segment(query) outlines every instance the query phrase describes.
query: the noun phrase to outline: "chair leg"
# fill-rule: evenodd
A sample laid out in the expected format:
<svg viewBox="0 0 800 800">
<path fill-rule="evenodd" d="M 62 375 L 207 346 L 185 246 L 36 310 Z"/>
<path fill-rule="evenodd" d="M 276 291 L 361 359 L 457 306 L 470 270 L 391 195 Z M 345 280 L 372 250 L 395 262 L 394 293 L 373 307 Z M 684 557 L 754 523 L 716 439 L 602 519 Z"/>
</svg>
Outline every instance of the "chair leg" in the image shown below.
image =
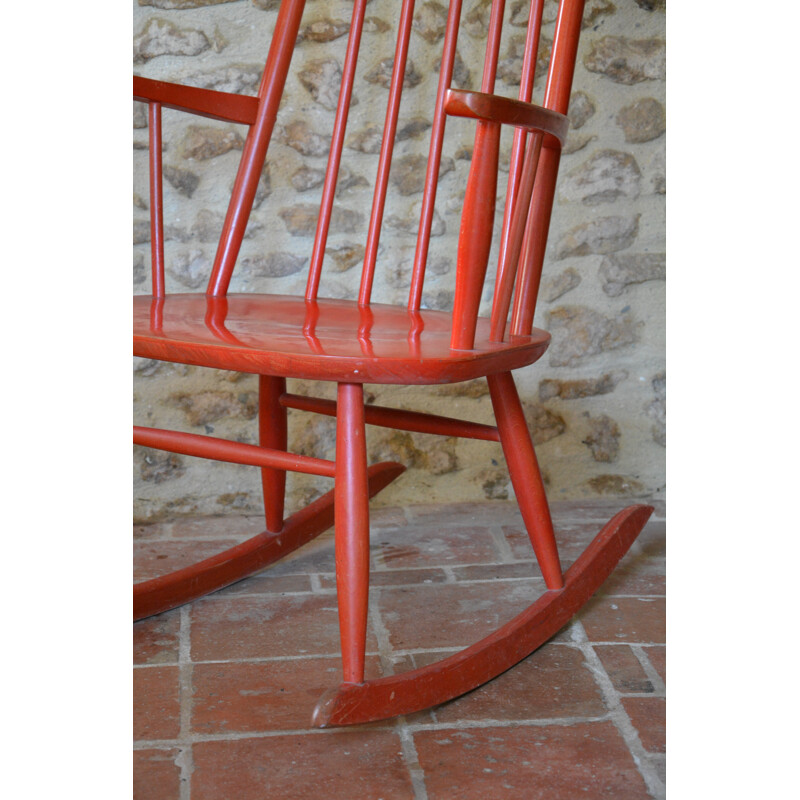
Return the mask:
<svg viewBox="0 0 800 800">
<path fill-rule="evenodd" d="M 503 449 L 513 486 L 524 522 L 548 590 L 561 589 L 564 583 L 551 517 L 540 472 L 533 445 L 513 378 L 510 372 L 487 376 L 491 397 Z"/>
<path fill-rule="evenodd" d="M 280 398 L 286 391 L 286 378 L 261 375 L 259 379 L 259 439 L 261 446 L 281 450 L 287 450 L 287 411 L 279 402 Z M 261 472 L 265 511 L 266 531 L 276 533 L 283 529 L 286 477 L 286 471 L 272 468 L 262 468 Z"/>
<path fill-rule="evenodd" d="M 338 384 L 335 490 L 335 552 L 337 589 L 344 683 L 363 683 L 366 640 L 369 570 L 369 519 L 363 386 L 359 384 Z"/>
</svg>

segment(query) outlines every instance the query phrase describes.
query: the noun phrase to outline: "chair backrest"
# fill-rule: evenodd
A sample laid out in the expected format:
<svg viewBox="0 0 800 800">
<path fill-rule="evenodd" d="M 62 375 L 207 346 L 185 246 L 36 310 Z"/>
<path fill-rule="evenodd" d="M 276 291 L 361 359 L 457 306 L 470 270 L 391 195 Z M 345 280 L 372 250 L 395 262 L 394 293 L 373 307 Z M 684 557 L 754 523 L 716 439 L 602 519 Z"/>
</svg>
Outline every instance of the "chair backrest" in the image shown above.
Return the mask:
<svg viewBox="0 0 800 800">
<path fill-rule="evenodd" d="M 444 32 L 437 92 L 430 100 L 431 134 L 414 260 L 409 277 L 408 310 L 420 311 L 442 158 L 446 120 L 451 116 L 474 117 L 476 130 L 463 206 L 456 264 L 451 345 L 454 349 L 472 349 L 494 230 L 501 124 L 515 125 L 510 158 L 491 315 L 491 341 L 531 332 L 553 200 L 560 152 L 567 130 L 566 117 L 585 0 L 560 0 L 541 107 L 531 105 L 537 63 L 547 62 L 540 50 L 540 34 L 546 1 L 531 0 L 520 73 L 518 98 L 510 99 L 495 94 L 506 0 L 491 0 L 480 92 L 452 89 L 463 0 L 451 0 Z M 256 98 L 135 77 L 134 98 L 149 103 L 151 231 L 153 296 L 165 294 L 163 205 L 161 167 L 161 108 L 168 107 L 250 126 L 206 292 L 212 298 L 227 294 L 276 122 L 306 0 L 282 0 L 264 71 Z M 402 0 L 374 189 L 359 285 L 354 298 L 363 306 L 371 301 L 394 147 L 399 121 L 414 14 L 414 0 Z M 359 52 L 368 0 L 354 0 L 328 159 L 305 293 L 307 301 L 317 299 L 344 147 L 347 122 L 359 67 Z"/>
</svg>

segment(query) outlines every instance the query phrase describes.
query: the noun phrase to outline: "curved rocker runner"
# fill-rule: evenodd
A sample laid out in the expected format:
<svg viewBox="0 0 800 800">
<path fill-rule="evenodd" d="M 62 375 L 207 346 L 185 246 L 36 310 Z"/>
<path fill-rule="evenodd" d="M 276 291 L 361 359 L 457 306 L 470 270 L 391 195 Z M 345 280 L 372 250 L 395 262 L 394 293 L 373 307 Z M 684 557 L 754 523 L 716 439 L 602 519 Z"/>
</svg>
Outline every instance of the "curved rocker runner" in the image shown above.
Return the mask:
<svg viewBox="0 0 800 800">
<path fill-rule="evenodd" d="M 609 575 L 635 539 L 652 513 L 652 506 L 637 505 L 621 511 L 608 522 L 582 555 L 564 575 L 564 588 L 545 592 L 536 602 L 492 634 L 466 649 L 431 665 L 401 674 L 356 684 L 343 684 L 322 697 L 315 709 L 312 722 L 319 727 L 363 723 L 415 712 L 446 702 L 482 685 L 521 661 L 558 632 L 585 603 Z"/>
<path fill-rule="evenodd" d="M 133 98 L 148 105 L 152 294 L 134 297 L 134 354 L 141 357 L 259 376 L 259 444 L 242 443 L 192 433 L 141 427 L 133 429 L 136 445 L 259 468 L 262 482 L 266 530 L 249 540 L 192 566 L 134 586 L 134 620 L 189 602 L 265 568 L 334 525 L 337 591 L 343 670 L 341 685 L 322 696 L 312 722 L 319 726 L 363 723 L 420 710 L 455 698 L 506 671 L 554 635 L 589 599 L 625 554 L 653 511 L 648 505 L 631 506 L 614 516 L 564 575 L 541 475 L 512 372 L 535 363 L 545 353 L 551 337 L 533 323 L 560 158 L 568 127 L 567 112 L 583 11 L 583 0 L 560 1 L 542 104 L 531 102 L 545 0 L 531 1 L 517 98 L 495 93 L 505 0 L 492 0 L 480 91 L 452 88 L 462 0 L 450 0 L 435 93 L 430 99 L 431 131 L 415 254 L 410 268 L 407 306 L 372 303 L 372 290 L 378 265 L 397 256 L 379 248 L 414 16 L 414 0 L 402 0 L 385 116 L 359 283 L 350 300 L 318 296 L 357 68 L 367 0 L 354 2 L 305 292 L 302 296 L 228 292 L 276 122 L 306 0 L 282 0 L 256 98 L 136 77 Z M 501 445 L 525 527 L 548 589 L 529 608 L 476 644 L 431 666 L 364 682 L 369 574 L 369 499 L 403 473 L 404 466 L 392 462 L 368 466 L 365 425 L 495 442 Z M 167 293 L 164 243 L 161 114 L 165 107 L 246 126 L 247 135 L 213 266 L 205 293 Z M 454 117 L 475 130 L 458 239 L 452 310 L 424 309 L 423 290 L 447 120 Z M 432 385 L 486 379 L 496 424 L 488 425 L 428 413 L 364 404 L 364 384 Z M 335 460 L 291 453 L 288 444 L 287 410 L 336 417 Z M 304 509 L 283 518 L 287 470 L 333 478 L 334 488 Z M 490 316 L 480 315 L 499 193 L 506 198 Z M 335 383 L 336 401 L 288 393 L 287 378 Z M 506 186 L 497 187 L 501 127 L 514 129 Z"/>
<path fill-rule="evenodd" d="M 279 533 L 265 531 L 242 543 L 193 565 L 156 578 L 135 584 L 133 598 L 133 617 L 135 621 L 178 607 L 237 582 L 267 567 L 312 540 L 331 527 L 334 521 L 333 491 L 330 491 L 287 519 Z M 369 467 L 369 497 L 373 496 L 406 470 L 404 466 L 389 461 Z"/>
</svg>

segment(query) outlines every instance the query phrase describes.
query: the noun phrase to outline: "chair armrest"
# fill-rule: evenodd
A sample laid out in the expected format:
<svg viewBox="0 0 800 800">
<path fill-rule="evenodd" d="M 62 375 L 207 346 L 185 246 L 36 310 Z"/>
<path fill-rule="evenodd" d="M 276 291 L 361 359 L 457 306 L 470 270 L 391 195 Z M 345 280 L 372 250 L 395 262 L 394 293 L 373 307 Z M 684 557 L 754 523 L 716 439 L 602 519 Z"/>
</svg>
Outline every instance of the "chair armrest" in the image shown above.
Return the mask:
<svg viewBox="0 0 800 800">
<path fill-rule="evenodd" d="M 193 113 L 214 119 L 246 124 L 252 124 L 256 118 L 258 107 L 258 99 L 251 96 L 222 92 L 160 81 L 134 76 L 133 83 L 133 99 L 148 102 L 158 102 L 163 106 Z"/>
<path fill-rule="evenodd" d="M 565 142 L 569 124 L 568 118 L 563 114 L 532 104 L 492 94 L 449 89 L 446 95 L 444 108 L 447 114 L 520 127 L 545 134 L 543 146 L 560 148 Z"/>
</svg>

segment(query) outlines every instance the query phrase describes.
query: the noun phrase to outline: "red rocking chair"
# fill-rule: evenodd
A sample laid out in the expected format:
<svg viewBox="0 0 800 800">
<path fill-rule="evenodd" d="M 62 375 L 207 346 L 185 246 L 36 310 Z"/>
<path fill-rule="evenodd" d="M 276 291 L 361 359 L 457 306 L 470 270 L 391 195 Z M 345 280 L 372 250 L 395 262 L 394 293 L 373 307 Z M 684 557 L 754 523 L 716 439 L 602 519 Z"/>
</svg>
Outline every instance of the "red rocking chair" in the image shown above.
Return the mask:
<svg viewBox="0 0 800 800">
<path fill-rule="evenodd" d="M 319 298 L 318 289 L 336 188 L 367 0 L 355 0 L 305 296 L 227 293 L 267 152 L 306 0 L 282 0 L 257 98 L 134 78 L 134 98 L 149 105 L 152 268 L 152 295 L 134 297 L 134 354 L 141 357 L 259 375 L 259 446 L 183 432 L 135 427 L 135 444 L 261 468 L 267 530 L 244 543 L 192 566 L 134 586 L 134 618 L 139 619 L 183 604 L 251 575 L 335 525 L 336 577 L 344 682 L 321 697 L 312 718 L 316 726 L 353 724 L 388 718 L 434 706 L 473 689 L 513 666 L 549 639 L 587 602 L 632 544 L 654 509 L 641 504 L 624 509 L 610 520 L 569 570 L 562 572 L 544 487 L 512 374 L 543 356 L 550 335 L 532 326 L 560 155 L 568 128 L 567 111 L 584 4 L 583 0 L 561 0 L 542 107 L 530 104 L 544 0 L 532 0 L 518 100 L 494 94 L 504 7 L 504 0 L 493 0 L 480 93 L 450 89 L 462 0 L 450 0 L 437 93 L 431 100 L 432 130 L 421 215 L 407 307 L 370 303 L 413 14 L 413 0 L 403 0 L 363 267 L 356 297 L 350 300 Z M 365 425 L 501 442 L 520 509 L 548 589 L 537 601 L 490 636 L 437 663 L 399 675 L 364 681 L 369 571 L 369 499 L 401 474 L 405 467 L 395 463 L 366 464 Z M 161 107 L 167 107 L 249 126 L 246 142 L 206 293 L 167 294 L 165 284 L 161 167 Z M 458 245 L 453 311 L 424 310 L 422 291 L 447 116 L 474 118 L 476 131 Z M 364 404 L 364 383 L 415 385 L 452 383 L 486 377 L 497 426 Z M 336 461 L 293 454 L 287 451 L 287 408 L 336 416 Z M 495 218 L 500 131 L 503 124 L 515 127 L 491 316 L 478 316 Z M 287 469 L 334 478 L 334 490 L 284 519 L 285 478 Z M 286 378 L 335 381 L 338 401 L 293 395 L 286 392 Z"/>
</svg>

